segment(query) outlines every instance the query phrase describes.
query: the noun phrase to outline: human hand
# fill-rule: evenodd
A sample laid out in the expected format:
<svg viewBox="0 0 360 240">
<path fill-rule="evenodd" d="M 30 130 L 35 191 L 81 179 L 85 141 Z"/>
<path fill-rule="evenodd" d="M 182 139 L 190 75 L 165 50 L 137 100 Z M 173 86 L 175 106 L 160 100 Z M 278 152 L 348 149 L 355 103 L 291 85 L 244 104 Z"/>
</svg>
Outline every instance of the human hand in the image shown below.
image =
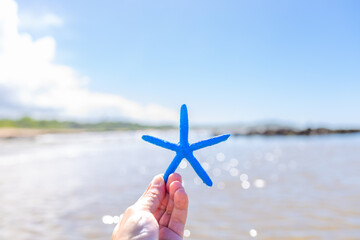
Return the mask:
<svg viewBox="0 0 360 240">
<path fill-rule="evenodd" d="M 163 240 L 168 239 L 175 240 L 182 239 L 188 210 L 188 197 L 182 184 L 182 179 L 180 175 L 176 173 L 174 173 L 169 176 L 166 186 L 162 175 L 156 175 L 145 192 L 134 205 L 130 206 L 124 213 L 120 221 L 113 231 L 112 240 L 131 240 L 129 239 L 144 240 L 156 239 Z"/>
</svg>

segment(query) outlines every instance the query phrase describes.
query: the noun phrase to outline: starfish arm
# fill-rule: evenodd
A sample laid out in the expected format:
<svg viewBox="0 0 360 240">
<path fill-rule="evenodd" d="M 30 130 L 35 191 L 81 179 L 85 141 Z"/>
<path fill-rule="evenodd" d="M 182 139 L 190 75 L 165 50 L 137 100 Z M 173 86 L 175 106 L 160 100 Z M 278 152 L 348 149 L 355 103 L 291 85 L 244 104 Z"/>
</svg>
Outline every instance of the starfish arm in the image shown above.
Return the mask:
<svg viewBox="0 0 360 240">
<path fill-rule="evenodd" d="M 177 151 L 178 145 L 155 137 L 147 135 L 143 135 L 142 138 L 143 140 L 158 146 L 174 151 Z"/>
<path fill-rule="evenodd" d="M 187 154 L 186 157 L 193 168 L 197 174 L 203 181 L 206 185 L 210 187 L 213 185 L 212 181 L 206 172 L 198 161 L 191 152 L 190 154 Z"/>
<path fill-rule="evenodd" d="M 225 134 L 227 135 L 223 135 L 212 138 L 195 143 L 190 145 L 190 150 L 193 151 L 210 146 L 217 144 L 223 141 L 226 141 L 230 136 L 230 134 Z"/>
<path fill-rule="evenodd" d="M 188 113 L 187 108 L 185 104 L 184 103 L 181 107 L 180 118 L 180 143 L 183 145 L 188 145 L 188 136 L 189 128 L 188 117 Z"/>
<path fill-rule="evenodd" d="M 179 154 L 177 154 L 172 161 L 167 169 L 164 174 L 164 180 L 166 184 L 168 179 L 168 178 L 170 174 L 175 172 L 176 169 L 180 163 L 183 158 L 183 156 Z"/>
</svg>

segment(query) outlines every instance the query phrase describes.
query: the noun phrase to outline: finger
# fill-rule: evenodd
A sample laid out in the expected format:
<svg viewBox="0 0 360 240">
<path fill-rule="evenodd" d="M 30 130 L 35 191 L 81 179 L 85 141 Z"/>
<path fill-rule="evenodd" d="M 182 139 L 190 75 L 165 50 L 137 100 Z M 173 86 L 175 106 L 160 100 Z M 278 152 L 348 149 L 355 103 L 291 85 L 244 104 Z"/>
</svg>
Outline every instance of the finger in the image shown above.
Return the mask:
<svg viewBox="0 0 360 240">
<path fill-rule="evenodd" d="M 171 192 L 169 190 L 171 183 L 175 181 L 179 181 L 180 183 L 182 182 L 182 178 L 180 174 L 176 173 L 172 173 L 169 177 L 167 182 L 166 184 L 166 188 L 167 192 Z"/>
<path fill-rule="evenodd" d="M 177 181 L 173 181 L 170 185 L 169 188 L 170 192 L 169 193 L 169 198 L 166 210 L 163 214 L 159 222 L 160 225 L 163 226 L 168 226 L 172 213 L 174 206 L 174 195 L 177 189 L 181 188 L 182 186 L 181 182 Z"/>
<path fill-rule="evenodd" d="M 159 174 L 155 176 L 150 183 L 145 191 L 142 195 L 141 197 L 145 196 L 145 195 L 151 186 L 153 181 L 155 181 L 153 180 L 159 176 L 163 177 L 163 174 Z"/>
<path fill-rule="evenodd" d="M 169 222 L 168 227 L 182 237 L 183 235 L 184 230 L 187 217 L 188 207 L 188 197 L 183 186 L 176 188 L 176 189 L 173 200 L 174 204 L 171 216 Z"/>
<path fill-rule="evenodd" d="M 155 176 L 150 185 L 146 191 L 139 199 L 135 204 L 135 205 L 143 210 L 152 212 L 153 213 L 157 210 L 165 196 L 165 183 L 163 178 L 162 175 L 159 175 Z"/>
<path fill-rule="evenodd" d="M 167 225 L 169 221 L 171 213 L 165 214 L 168 215 L 163 217 L 165 218 L 161 221 L 160 221 L 166 210 L 169 204 L 170 204 L 171 207 L 174 204 L 170 202 L 169 201 L 169 197 L 168 190 L 171 183 L 175 181 L 179 181 L 182 182 L 182 178 L 180 174 L 176 173 L 172 173 L 169 177 L 167 182 L 166 185 L 167 192 L 165 197 L 163 201 L 161 203 L 158 209 L 154 214 L 155 218 L 158 220 L 159 224 L 160 222 Z"/>
<path fill-rule="evenodd" d="M 161 227 L 160 225 L 159 232 L 160 240 L 170 239 L 173 240 L 182 240 L 183 238 L 181 237 L 176 233 L 170 229 L 166 227 Z"/>
<path fill-rule="evenodd" d="M 174 196 L 177 190 L 181 188 L 183 188 L 183 186 L 181 182 L 179 181 L 175 181 L 171 183 L 170 186 L 170 190 L 169 188 L 170 192 L 169 190 L 170 199 L 174 200 Z"/>
<path fill-rule="evenodd" d="M 166 210 L 168 203 L 169 199 L 169 195 L 167 192 L 159 207 L 156 211 L 155 210 L 154 216 L 159 223 L 159 221 L 160 219 Z"/>
</svg>

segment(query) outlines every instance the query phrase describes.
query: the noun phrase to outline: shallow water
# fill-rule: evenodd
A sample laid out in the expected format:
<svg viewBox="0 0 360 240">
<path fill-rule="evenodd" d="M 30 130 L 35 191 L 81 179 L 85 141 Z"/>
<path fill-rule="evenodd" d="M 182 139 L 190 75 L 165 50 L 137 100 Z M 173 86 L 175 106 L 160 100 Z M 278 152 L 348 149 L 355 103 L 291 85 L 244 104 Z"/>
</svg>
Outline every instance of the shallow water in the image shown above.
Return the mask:
<svg viewBox="0 0 360 240">
<path fill-rule="evenodd" d="M 183 176 L 184 182 L 190 201 L 188 223 L 186 229 L 187 239 L 360 239 L 360 134 L 313 137 L 250 137 L 230 138 L 227 142 L 196 152 L 195 155 L 207 170 L 214 183 L 214 187 L 208 188 L 199 180 L 191 167 L 183 162 L 178 170 Z M 119 132 L 43 135 L 31 140 L 16 140 L 0 141 L 0 239 L 75 239 L 109 239 L 119 215 L 141 195 L 154 175 L 165 170 L 175 154 L 141 141 L 141 132 Z M 147 133 L 176 142 L 178 137 L 178 131 L 163 132 L 156 131 Z M 191 142 L 211 136 L 206 132 L 190 132 Z"/>
</svg>

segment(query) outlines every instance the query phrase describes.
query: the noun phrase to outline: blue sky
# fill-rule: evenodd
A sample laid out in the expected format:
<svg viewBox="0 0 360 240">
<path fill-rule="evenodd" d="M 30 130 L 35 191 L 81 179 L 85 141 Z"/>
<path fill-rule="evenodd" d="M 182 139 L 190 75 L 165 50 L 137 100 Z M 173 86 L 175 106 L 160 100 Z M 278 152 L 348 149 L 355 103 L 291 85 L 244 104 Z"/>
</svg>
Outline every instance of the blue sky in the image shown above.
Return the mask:
<svg viewBox="0 0 360 240">
<path fill-rule="evenodd" d="M 56 53 L 53 62 L 71 67 L 78 73 L 89 78 L 87 87 L 90 91 L 122 96 L 143 106 L 150 102 L 177 112 L 182 103 L 187 103 L 192 120 L 197 123 L 229 123 L 271 120 L 289 121 L 295 123 L 360 125 L 359 103 L 360 99 L 360 1 L 182 1 L 64 1 L 18 0 L 18 12 L 20 19 L 25 16 L 36 18 L 47 13 L 52 13 L 60 19 L 62 23 L 49 27 L 19 26 L 20 32 L 29 32 L 34 39 L 49 35 L 56 41 Z"/>
</svg>

